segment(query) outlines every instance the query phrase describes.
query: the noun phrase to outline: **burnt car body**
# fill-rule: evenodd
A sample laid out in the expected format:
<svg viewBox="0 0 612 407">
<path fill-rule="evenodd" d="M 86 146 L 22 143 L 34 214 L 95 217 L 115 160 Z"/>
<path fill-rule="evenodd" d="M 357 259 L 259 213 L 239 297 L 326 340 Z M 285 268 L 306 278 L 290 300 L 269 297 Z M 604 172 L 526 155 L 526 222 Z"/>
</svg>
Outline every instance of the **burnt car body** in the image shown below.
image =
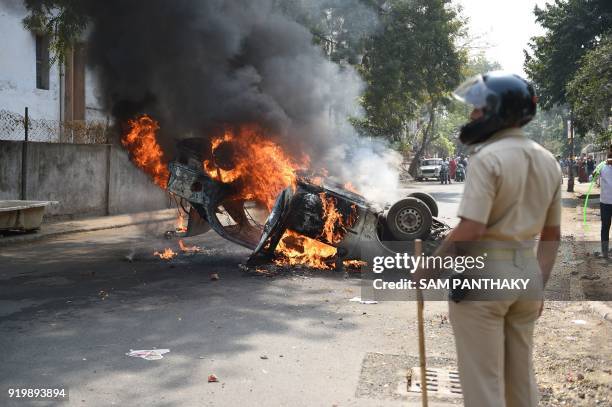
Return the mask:
<svg viewBox="0 0 612 407">
<path fill-rule="evenodd" d="M 360 259 L 361 247 L 364 242 L 377 242 L 383 249 L 385 241 L 409 241 L 418 238 L 431 241 L 440 240 L 450 228 L 435 218 L 438 214 L 437 204 L 429 194 L 417 193 L 382 208 L 368 201 L 362 196 L 332 183 L 315 183 L 306 178 L 298 178 L 296 185 L 288 187 L 280 192 L 270 212 L 261 202 L 239 198 L 240 184 L 224 183 L 214 179 L 203 170 L 201 154 L 196 153 L 197 149 L 182 146 L 179 158 L 169 164 L 170 177 L 167 191 L 188 201 L 190 205 L 187 236 L 196 235 L 212 229 L 223 238 L 253 250 L 249 262 L 254 263 L 271 261 L 276 248 L 287 229 L 337 248 L 337 260 L 350 259 Z M 332 199 L 335 210 L 346 222 L 335 226 L 336 232 L 332 237 L 324 232 L 325 222 L 325 202 Z"/>
</svg>

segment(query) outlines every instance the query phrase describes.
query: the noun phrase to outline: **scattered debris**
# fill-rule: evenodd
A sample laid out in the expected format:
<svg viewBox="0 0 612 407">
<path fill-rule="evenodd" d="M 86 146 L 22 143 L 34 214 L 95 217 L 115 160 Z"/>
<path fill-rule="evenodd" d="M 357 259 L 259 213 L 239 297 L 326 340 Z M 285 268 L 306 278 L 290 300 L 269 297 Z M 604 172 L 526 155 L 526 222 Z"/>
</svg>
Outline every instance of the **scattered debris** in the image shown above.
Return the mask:
<svg viewBox="0 0 612 407">
<path fill-rule="evenodd" d="M 130 350 L 130 352 L 125 354 L 131 357 L 137 357 L 142 358 L 148 360 L 158 360 L 163 358 L 162 354 L 163 355 L 171 351 L 168 349 L 153 349 L 151 350 Z"/>
<path fill-rule="evenodd" d="M 103 300 L 105 300 L 109 295 L 109 293 L 108 292 L 104 290 L 100 290 L 98 294 L 99 297 Z"/>
<path fill-rule="evenodd" d="M 131 263 L 132 262 L 134 261 L 134 257 L 136 253 L 136 251 L 135 249 L 131 249 L 129 254 L 125 256 L 125 260 Z"/>
<path fill-rule="evenodd" d="M 174 230 L 169 230 L 164 233 L 164 238 L 168 240 L 170 240 L 176 237 L 177 237 L 177 232 Z"/>
<path fill-rule="evenodd" d="M 208 383 L 214 383 L 219 382 L 218 377 L 214 374 L 210 374 L 208 377 Z"/>
<path fill-rule="evenodd" d="M 354 297 L 349 300 L 351 302 L 358 302 L 361 304 L 378 304 L 378 301 L 372 300 L 362 300 L 361 297 Z"/>
</svg>

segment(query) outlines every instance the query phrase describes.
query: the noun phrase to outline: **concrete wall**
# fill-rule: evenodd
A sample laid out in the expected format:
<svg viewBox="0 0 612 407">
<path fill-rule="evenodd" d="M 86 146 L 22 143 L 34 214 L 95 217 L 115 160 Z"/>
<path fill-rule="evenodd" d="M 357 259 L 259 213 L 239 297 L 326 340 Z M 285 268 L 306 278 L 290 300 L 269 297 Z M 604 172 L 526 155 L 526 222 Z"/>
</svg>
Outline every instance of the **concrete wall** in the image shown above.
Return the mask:
<svg viewBox="0 0 612 407">
<path fill-rule="evenodd" d="M 150 177 L 142 171 L 136 168 L 129 160 L 127 152 L 122 149 L 114 146 L 111 150 L 110 159 L 109 209 L 111 214 L 127 213 L 158 209 L 170 207 L 168 195 L 151 181 Z"/>
<path fill-rule="evenodd" d="M 21 173 L 22 151 L 22 142 L 4 142 L 0 141 L 0 200 L 4 200 L 19 199 L 21 191 Z"/>
<path fill-rule="evenodd" d="M 47 208 L 47 214 L 51 216 L 72 216 L 76 217 L 111 214 L 129 213 L 168 208 L 170 203 L 167 194 L 150 181 L 149 177 L 137 168 L 129 161 L 128 156 L 121 148 L 107 145 L 70 144 L 54 143 L 27 143 L 26 199 L 59 201 L 61 204 Z M 0 140 L 0 199 L 21 199 L 21 172 L 22 142 Z"/>
</svg>

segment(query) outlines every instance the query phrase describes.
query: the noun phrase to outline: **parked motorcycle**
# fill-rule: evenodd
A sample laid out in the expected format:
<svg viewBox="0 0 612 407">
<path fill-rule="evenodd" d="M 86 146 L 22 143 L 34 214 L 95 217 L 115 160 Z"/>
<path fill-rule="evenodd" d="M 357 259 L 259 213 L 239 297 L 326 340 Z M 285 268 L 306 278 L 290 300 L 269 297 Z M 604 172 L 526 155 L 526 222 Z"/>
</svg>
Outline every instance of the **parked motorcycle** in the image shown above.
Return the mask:
<svg viewBox="0 0 612 407">
<path fill-rule="evenodd" d="M 460 182 L 464 182 L 465 180 L 465 167 L 461 164 L 460 163 L 457 167 L 455 177 L 455 181 Z"/>
</svg>

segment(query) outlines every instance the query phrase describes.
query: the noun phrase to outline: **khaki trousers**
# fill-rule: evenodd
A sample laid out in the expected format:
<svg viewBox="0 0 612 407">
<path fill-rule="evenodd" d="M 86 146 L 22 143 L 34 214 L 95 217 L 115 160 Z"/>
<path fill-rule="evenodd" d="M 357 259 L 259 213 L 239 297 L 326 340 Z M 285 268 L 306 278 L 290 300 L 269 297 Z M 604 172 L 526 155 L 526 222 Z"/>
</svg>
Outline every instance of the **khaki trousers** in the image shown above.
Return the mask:
<svg viewBox="0 0 612 407">
<path fill-rule="evenodd" d="M 466 407 L 537 407 L 539 397 L 533 369 L 532 356 L 534 323 L 538 316 L 540 302 L 528 300 L 486 301 L 468 301 L 457 303 L 449 302 L 449 317 L 453 327 L 457 349 L 459 373 Z"/>
</svg>

